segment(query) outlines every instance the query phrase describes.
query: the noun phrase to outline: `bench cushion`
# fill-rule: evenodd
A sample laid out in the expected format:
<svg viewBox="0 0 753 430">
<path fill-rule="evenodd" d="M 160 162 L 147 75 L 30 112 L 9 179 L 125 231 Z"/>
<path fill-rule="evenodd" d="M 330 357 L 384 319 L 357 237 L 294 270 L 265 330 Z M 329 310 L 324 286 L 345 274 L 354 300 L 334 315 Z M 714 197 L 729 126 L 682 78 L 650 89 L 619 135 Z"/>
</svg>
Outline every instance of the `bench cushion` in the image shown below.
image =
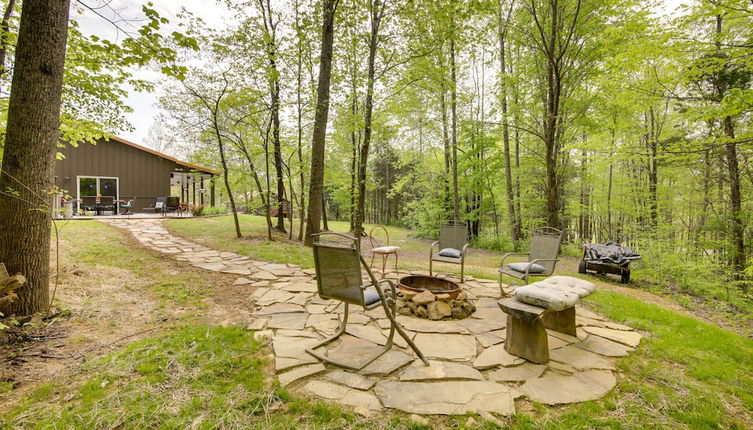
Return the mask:
<svg viewBox="0 0 753 430">
<path fill-rule="evenodd" d="M 579 301 L 579 299 L 588 295 L 595 290 L 595 284 L 575 278 L 562 276 L 557 276 L 518 288 L 515 292 L 515 298 L 521 302 L 547 309 L 562 310 L 572 307 Z"/>
<path fill-rule="evenodd" d="M 401 248 L 398 246 L 383 246 L 381 247 L 377 247 L 372 249 L 372 252 L 379 254 L 388 254 L 397 252 Z"/>
<path fill-rule="evenodd" d="M 523 273 L 525 273 L 527 268 L 529 274 L 543 273 L 546 269 L 542 266 L 535 263 L 520 262 L 518 263 L 512 263 L 508 264 L 508 267 L 513 270 Z"/>
</svg>

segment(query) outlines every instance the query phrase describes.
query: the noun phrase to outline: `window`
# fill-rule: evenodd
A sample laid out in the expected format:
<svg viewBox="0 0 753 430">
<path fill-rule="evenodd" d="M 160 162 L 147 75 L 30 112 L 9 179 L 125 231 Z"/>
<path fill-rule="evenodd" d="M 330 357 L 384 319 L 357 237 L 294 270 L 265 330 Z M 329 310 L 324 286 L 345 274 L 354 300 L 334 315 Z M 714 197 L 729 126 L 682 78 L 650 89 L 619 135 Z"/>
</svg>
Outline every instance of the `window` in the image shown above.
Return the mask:
<svg viewBox="0 0 753 430">
<path fill-rule="evenodd" d="M 78 198 L 84 197 L 101 196 L 110 196 L 117 200 L 119 195 L 118 188 L 118 178 L 108 177 L 86 177 L 78 176 Z"/>
</svg>

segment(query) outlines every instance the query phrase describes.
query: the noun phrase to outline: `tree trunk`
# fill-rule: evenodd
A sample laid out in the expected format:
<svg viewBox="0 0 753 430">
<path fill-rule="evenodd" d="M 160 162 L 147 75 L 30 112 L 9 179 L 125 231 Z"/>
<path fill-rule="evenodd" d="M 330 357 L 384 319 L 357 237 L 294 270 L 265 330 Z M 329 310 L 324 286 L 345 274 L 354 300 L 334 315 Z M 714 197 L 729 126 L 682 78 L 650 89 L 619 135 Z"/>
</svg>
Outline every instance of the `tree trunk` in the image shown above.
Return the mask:
<svg viewBox="0 0 753 430">
<path fill-rule="evenodd" d="M 0 32 L 2 32 L 0 36 L 0 79 L 6 72 L 5 63 L 9 42 L 8 38 L 10 29 L 10 22 L 15 6 L 15 0 L 10 0 L 5 10 L 2 20 L 0 23 Z"/>
<path fill-rule="evenodd" d="M 22 8 L 10 97 L 0 183 L 0 262 L 4 262 L 10 274 L 23 273 L 28 283 L 17 291 L 18 299 L 0 309 L 6 315 L 26 315 L 47 311 L 49 304 L 50 202 L 48 191 L 52 190 L 56 146 L 59 140 L 60 110 L 68 25 L 69 0 L 25 0 Z"/>
<path fill-rule="evenodd" d="M 299 230 L 297 240 L 302 241 L 305 227 L 305 180 L 303 156 L 303 112 L 302 89 L 302 83 L 303 77 L 302 73 L 303 57 L 303 49 L 300 31 L 299 2 L 295 1 L 295 22 L 298 39 L 296 78 L 297 82 L 296 87 L 297 123 L 297 155 L 299 167 L 300 192 L 299 221 Z"/>
<path fill-rule="evenodd" d="M 372 120 L 376 54 L 377 50 L 378 38 L 382 15 L 384 11 L 384 4 L 379 0 L 373 0 L 370 10 L 371 20 L 371 30 L 369 46 L 367 88 L 364 106 L 364 132 L 362 144 L 360 150 L 360 156 L 358 172 L 358 194 L 354 227 L 353 231 L 359 242 L 363 232 L 366 186 L 366 180 L 368 157 L 372 133 Z"/>
<path fill-rule="evenodd" d="M 498 12 L 498 29 L 500 57 L 500 91 L 502 118 L 503 138 L 503 153 L 505 168 L 505 181 L 507 197 L 508 215 L 512 243 L 514 248 L 517 249 L 520 232 L 520 228 L 517 222 L 519 216 L 516 214 L 515 195 L 513 187 L 511 162 L 510 153 L 510 142 L 508 118 L 507 87 L 506 78 L 507 78 L 506 63 L 506 40 L 507 28 L 513 8 L 513 3 L 511 3 L 506 19 L 503 19 L 503 2 L 500 1 Z"/>
<path fill-rule="evenodd" d="M 731 238 L 732 251 L 730 257 L 735 274 L 736 279 L 742 279 L 742 272 L 745 267 L 745 255 L 744 228 L 742 212 L 742 203 L 740 185 L 739 167 L 735 137 L 734 125 L 730 116 L 723 117 L 723 129 L 725 134 L 730 141 L 725 144 L 726 162 L 730 187 L 730 218 L 732 223 Z"/>
<path fill-rule="evenodd" d="M 305 241 L 305 245 L 311 246 L 313 242 L 312 234 L 320 232 L 323 196 L 324 162 L 325 142 L 329 105 L 329 99 L 334 32 L 334 19 L 338 0 L 323 0 L 322 37 L 317 97 L 317 102 L 312 143 L 311 177 L 309 188 L 309 202 Z"/>
<path fill-rule="evenodd" d="M 453 191 L 453 216 L 455 220 L 459 220 L 460 216 L 459 211 L 458 171 L 457 146 L 457 84 L 455 50 L 455 45 L 454 18 L 451 18 L 451 25 L 453 28 L 453 33 L 450 39 L 451 84 L 451 118 L 452 140 L 452 169 Z"/>
<path fill-rule="evenodd" d="M 452 201 L 450 181 L 451 175 L 451 167 L 452 163 L 451 156 L 451 147 L 448 129 L 447 111 L 446 104 L 446 93 L 443 82 L 441 90 L 441 103 L 443 134 L 445 173 L 444 180 L 445 194 L 444 196 L 445 212 L 449 219 L 449 214 L 453 212 L 452 208 L 453 204 Z"/>
<path fill-rule="evenodd" d="M 229 171 L 226 159 L 223 139 L 218 123 L 217 112 L 216 109 L 213 113 L 214 119 L 213 117 L 214 128 L 218 144 L 222 168 L 223 168 L 223 176 L 226 189 L 231 205 L 231 209 L 233 214 L 236 233 L 237 237 L 241 239 L 242 235 L 240 228 L 236 205 L 229 181 Z M 219 105 L 219 98 L 217 103 Z"/>
</svg>

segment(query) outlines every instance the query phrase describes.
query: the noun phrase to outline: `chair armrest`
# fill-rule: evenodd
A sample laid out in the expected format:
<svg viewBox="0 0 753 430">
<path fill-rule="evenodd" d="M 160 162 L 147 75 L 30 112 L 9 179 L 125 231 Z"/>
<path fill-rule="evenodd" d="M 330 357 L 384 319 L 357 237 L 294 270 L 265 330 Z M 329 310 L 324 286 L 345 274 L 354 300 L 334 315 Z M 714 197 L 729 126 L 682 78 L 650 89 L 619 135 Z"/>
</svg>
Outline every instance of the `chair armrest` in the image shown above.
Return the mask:
<svg viewBox="0 0 753 430">
<path fill-rule="evenodd" d="M 510 252 L 503 255 L 500 264 L 500 268 L 504 267 L 504 262 L 508 257 L 513 256 L 520 256 L 529 255 L 529 253 L 514 252 Z"/>
<path fill-rule="evenodd" d="M 467 249 L 469 245 L 469 244 L 466 243 L 463 247 L 461 251 L 461 257 L 460 255 L 461 262 L 464 261 L 465 254 Z"/>
<path fill-rule="evenodd" d="M 438 249 L 439 241 L 435 241 L 431 244 L 430 249 L 430 258 L 433 257 L 433 250 L 436 245 Z"/>
<path fill-rule="evenodd" d="M 552 271 L 549 273 L 553 273 L 557 263 L 559 259 L 535 259 L 529 262 L 530 263 L 527 267 L 526 272 L 527 275 L 528 273 L 529 268 L 530 270 L 531 265 L 541 261 L 547 262 L 552 261 L 555 263 L 552 268 Z"/>
</svg>

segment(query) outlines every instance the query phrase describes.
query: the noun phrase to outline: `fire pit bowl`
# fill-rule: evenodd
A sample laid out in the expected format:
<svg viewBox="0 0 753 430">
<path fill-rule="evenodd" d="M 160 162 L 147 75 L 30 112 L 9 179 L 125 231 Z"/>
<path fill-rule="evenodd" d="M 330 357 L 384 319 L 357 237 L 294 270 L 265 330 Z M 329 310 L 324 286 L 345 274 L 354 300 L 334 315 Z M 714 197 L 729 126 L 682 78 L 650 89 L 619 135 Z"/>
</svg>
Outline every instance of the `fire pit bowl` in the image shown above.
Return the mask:
<svg viewBox="0 0 753 430">
<path fill-rule="evenodd" d="M 422 275 L 410 275 L 399 279 L 398 283 L 399 287 L 403 289 L 420 293 L 424 291 L 429 291 L 435 294 L 448 294 L 452 300 L 456 299 L 461 291 L 459 285 L 454 282 L 445 279 Z"/>
</svg>

